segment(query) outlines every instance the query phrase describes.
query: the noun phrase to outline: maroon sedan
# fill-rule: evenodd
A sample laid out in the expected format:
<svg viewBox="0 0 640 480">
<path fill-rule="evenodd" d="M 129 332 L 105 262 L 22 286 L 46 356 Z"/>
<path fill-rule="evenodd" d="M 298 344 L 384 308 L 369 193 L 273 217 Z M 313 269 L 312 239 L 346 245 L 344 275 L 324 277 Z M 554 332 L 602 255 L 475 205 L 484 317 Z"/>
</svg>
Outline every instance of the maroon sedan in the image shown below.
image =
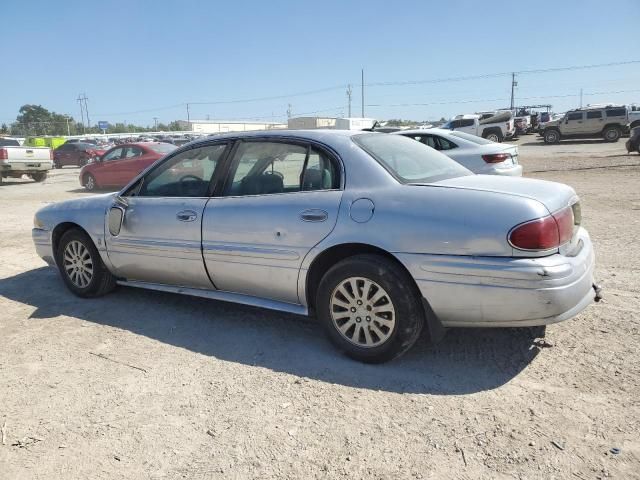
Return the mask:
<svg viewBox="0 0 640 480">
<path fill-rule="evenodd" d="M 147 143 L 134 143 L 119 145 L 109 150 L 94 161 L 86 165 L 81 169 L 79 178 L 82 186 L 89 190 L 104 187 L 123 187 L 144 170 L 159 159 L 176 148 L 176 146 L 164 143 L 149 142 Z"/>
<path fill-rule="evenodd" d="M 64 166 L 71 165 L 80 167 L 88 163 L 90 159 L 95 158 L 103 154 L 104 150 L 99 149 L 97 146 L 92 144 L 79 142 L 75 142 L 73 143 L 66 143 L 55 149 L 53 153 L 54 167 L 57 168 L 61 168 Z"/>
</svg>

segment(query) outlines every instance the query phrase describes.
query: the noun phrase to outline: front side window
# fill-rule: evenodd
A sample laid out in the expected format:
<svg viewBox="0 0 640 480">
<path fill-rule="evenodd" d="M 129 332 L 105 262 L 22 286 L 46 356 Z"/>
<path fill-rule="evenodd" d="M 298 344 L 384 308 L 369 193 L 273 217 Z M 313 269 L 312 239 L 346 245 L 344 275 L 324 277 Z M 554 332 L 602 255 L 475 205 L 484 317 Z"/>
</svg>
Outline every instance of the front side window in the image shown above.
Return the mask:
<svg viewBox="0 0 640 480">
<path fill-rule="evenodd" d="M 450 178 L 472 175 L 471 172 L 453 160 L 421 143 L 399 135 L 371 134 L 355 135 L 351 138 L 356 144 L 381 164 L 401 183 L 428 183 Z"/>
<path fill-rule="evenodd" d="M 231 196 L 260 195 L 296 192 L 337 188 L 338 177 L 335 165 L 326 155 L 312 148 L 301 145 L 278 142 L 242 142 L 237 150 L 230 174 L 231 181 L 226 190 L 226 195 Z"/>
<path fill-rule="evenodd" d="M 137 196 L 154 197 L 205 197 L 209 195 L 209 186 L 215 170 L 226 149 L 227 144 L 217 144 L 188 150 L 180 153 L 170 158 L 149 172 L 143 179 L 140 187 Z"/>
<path fill-rule="evenodd" d="M 122 155 L 123 149 L 121 148 L 117 148 L 109 152 L 103 157 L 103 161 L 110 161 L 118 159 L 120 159 Z"/>
<path fill-rule="evenodd" d="M 138 147 L 128 147 L 125 149 L 125 153 L 124 157 L 127 158 L 132 158 L 141 156 L 144 153 L 142 149 Z"/>
</svg>

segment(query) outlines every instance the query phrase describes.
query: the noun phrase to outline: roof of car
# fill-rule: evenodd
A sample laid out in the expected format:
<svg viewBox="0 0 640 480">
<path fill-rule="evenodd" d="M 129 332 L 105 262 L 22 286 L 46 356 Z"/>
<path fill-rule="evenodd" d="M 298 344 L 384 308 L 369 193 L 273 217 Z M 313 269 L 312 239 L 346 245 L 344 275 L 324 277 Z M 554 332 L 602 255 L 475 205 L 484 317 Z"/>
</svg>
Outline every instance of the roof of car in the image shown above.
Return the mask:
<svg viewBox="0 0 640 480">
<path fill-rule="evenodd" d="M 314 140 L 320 142 L 326 142 L 333 138 L 347 138 L 359 134 L 372 132 L 357 130 L 344 130 L 322 129 L 305 130 L 285 129 L 280 129 L 276 130 L 260 130 L 244 132 L 232 132 L 221 134 L 215 134 L 204 138 L 200 138 L 190 142 L 190 145 L 205 143 L 218 140 L 241 138 L 294 138 Z M 383 135 L 383 133 L 378 134 Z"/>
</svg>

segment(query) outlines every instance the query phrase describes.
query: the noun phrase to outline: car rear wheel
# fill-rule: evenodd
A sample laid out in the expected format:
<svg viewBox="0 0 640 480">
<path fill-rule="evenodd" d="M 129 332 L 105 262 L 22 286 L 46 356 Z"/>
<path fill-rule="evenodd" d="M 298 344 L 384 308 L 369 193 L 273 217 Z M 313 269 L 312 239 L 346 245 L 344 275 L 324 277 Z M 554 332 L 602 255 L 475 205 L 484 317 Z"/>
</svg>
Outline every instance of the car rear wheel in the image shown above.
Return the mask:
<svg viewBox="0 0 640 480">
<path fill-rule="evenodd" d="M 62 237 L 59 243 L 56 254 L 56 262 L 64 282 L 73 293 L 81 297 L 95 297 L 104 295 L 115 288 L 115 279 L 103 263 L 96 248 L 88 235 L 79 229 L 73 229 L 66 232 Z"/>
<path fill-rule="evenodd" d="M 543 136 L 544 140 L 545 143 L 550 144 L 554 144 L 559 142 L 560 140 L 560 133 L 556 130 L 548 130 L 546 131 L 545 131 Z"/>
<path fill-rule="evenodd" d="M 84 186 L 87 190 L 92 191 L 96 189 L 97 188 L 97 184 L 95 178 L 92 174 L 86 174 L 84 178 Z"/>
<path fill-rule="evenodd" d="M 617 127 L 607 127 L 603 132 L 603 138 L 608 142 L 617 142 L 621 136 L 621 130 Z"/>
<path fill-rule="evenodd" d="M 38 173 L 33 173 L 29 176 L 36 182 L 40 182 L 44 181 L 47 177 L 47 172 L 36 172 Z"/>
<path fill-rule="evenodd" d="M 366 363 L 380 363 L 396 358 L 408 350 L 415 342 L 419 336 L 424 324 L 424 313 L 419 292 L 410 276 L 394 262 L 382 256 L 366 254 L 347 258 L 334 265 L 324 276 L 318 288 L 316 306 L 319 319 L 323 324 L 329 337 L 336 347 L 352 358 Z"/>
</svg>

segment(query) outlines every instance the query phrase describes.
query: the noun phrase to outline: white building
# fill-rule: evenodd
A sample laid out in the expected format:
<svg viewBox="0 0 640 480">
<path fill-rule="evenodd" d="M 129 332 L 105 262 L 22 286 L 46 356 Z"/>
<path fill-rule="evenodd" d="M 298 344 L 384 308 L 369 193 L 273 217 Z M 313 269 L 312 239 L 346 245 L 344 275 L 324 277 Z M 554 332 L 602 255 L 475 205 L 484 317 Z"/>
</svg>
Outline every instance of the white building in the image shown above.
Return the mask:
<svg viewBox="0 0 640 480">
<path fill-rule="evenodd" d="M 336 118 L 320 117 L 296 117 L 288 119 L 288 129 L 311 129 L 330 128 L 334 128 L 336 123 Z"/>
<path fill-rule="evenodd" d="M 197 133 L 209 134 L 233 132 L 279 129 L 286 129 L 287 125 L 282 123 L 274 122 L 233 121 L 213 120 L 193 120 L 189 121 L 178 121 L 183 130 L 190 131 Z"/>
</svg>

